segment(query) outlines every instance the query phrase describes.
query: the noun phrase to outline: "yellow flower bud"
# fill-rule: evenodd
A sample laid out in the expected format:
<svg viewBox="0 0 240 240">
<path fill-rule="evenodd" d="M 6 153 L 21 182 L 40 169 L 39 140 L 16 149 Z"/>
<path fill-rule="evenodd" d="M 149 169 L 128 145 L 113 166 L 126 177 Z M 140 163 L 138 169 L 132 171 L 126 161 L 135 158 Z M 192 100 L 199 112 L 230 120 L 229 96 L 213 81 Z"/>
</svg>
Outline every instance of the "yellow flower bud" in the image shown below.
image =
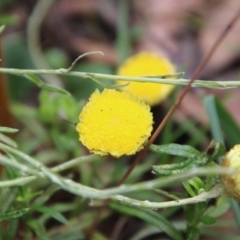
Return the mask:
<svg viewBox="0 0 240 240">
<path fill-rule="evenodd" d="M 141 52 L 127 59 L 118 69 L 117 74 L 121 76 L 132 76 L 136 77 L 141 76 L 151 76 L 166 75 L 175 73 L 176 71 L 175 67 L 167 58 L 161 57 L 156 54 L 149 52 Z M 160 103 L 167 98 L 170 93 L 171 93 L 175 86 L 171 85 L 154 83 L 130 82 L 124 89 L 137 96 L 142 100 L 152 106 Z M 119 81 L 119 83 L 127 83 L 123 81 Z"/>
<path fill-rule="evenodd" d="M 81 142 L 92 152 L 101 155 L 105 155 L 109 154 L 116 157 L 119 157 L 123 155 L 131 155 L 143 148 L 144 144 L 151 134 L 153 121 L 152 114 L 148 105 L 141 101 L 136 97 L 127 92 L 120 92 L 116 90 L 106 89 L 101 93 L 97 90 L 92 94 L 88 102 L 81 112 L 79 116 L 80 123 L 78 123 L 76 128 L 79 133 Z"/>
<path fill-rule="evenodd" d="M 230 197 L 234 198 L 237 202 L 240 202 L 240 174 L 233 174 L 231 175 L 224 175 L 221 177 L 222 183 L 225 189 L 226 194 Z M 240 144 L 236 145 L 226 154 L 226 155 L 222 162 L 222 166 L 227 167 L 228 167 L 240 170 Z"/>
</svg>

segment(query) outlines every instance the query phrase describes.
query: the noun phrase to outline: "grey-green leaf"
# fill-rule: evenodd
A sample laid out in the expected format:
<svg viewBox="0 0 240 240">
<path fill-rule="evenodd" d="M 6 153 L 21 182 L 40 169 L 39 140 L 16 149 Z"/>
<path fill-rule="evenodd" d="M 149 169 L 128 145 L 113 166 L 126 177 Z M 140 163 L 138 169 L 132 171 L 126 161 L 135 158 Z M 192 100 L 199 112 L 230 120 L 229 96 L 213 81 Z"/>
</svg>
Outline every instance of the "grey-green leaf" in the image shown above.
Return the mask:
<svg viewBox="0 0 240 240">
<path fill-rule="evenodd" d="M 154 151 L 153 152 L 169 154 L 170 155 L 174 155 L 189 158 L 193 158 L 191 157 L 197 156 L 201 154 L 201 152 L 200 152 L 194 148 L 190 146 L 186 145 L 175 144 L 173 143 L 174 144 L 159 145 L 155 145 L 153 144 L 150 146 L 150 150 Z"/>
<path fill-rule="evenodd" d="M 17 143 L 10 138 L 5 135 L 0 133 L 0 141 L 12 147 L 16 148 L 17 147 Z"/>
<path fill-rule="evenodd" d="M 56 87 L 56 86 L 51 85 L 47 84 L 41 80 L 36 76 L 31 74 L 24 74 L 23 76 L 34 83 L 39 87 L 42 89 L 49 90 L 47 91 L 55 92 L 67 95 L 70 95 L 70 93 L 64 89 Z"/>
<path fill-rule="evenodd" d="M 20 131 L 18 129 L 6 127 L 0 127 L 0 132 L 9 133 L 14 133 Z"/>
</svg>

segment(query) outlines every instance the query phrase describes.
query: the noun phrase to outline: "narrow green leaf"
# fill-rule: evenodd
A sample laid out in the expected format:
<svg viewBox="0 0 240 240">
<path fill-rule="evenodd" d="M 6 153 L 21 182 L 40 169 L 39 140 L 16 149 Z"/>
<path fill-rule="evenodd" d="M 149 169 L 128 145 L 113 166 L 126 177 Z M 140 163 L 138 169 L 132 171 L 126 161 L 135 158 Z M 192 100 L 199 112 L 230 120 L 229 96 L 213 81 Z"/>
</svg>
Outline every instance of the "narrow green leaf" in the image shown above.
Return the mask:
<svg viewBox="0 0 240 240">
<path fill-rule="evenodd" d="M 9 224 L 8 226 L 7 233 L 7 237 L 3 239 L 15 239 L 16 234 L 18 230 L 19 222 L 18 218 L 14 219 L 11 219 L 8 224 Z"/>
<path fill-rule="evenodd" d="M 16 169 L 11 167 L 6 167 L 5 170 L 9 179 L 15 179 L 21 176 L 21 172 L 20 174 L 19 170 Z M 17 161 L 15 157 L 9 153 L 10 158 L 14 161 Z M 15 188 L 9 188 L 8 191 L 12 190 L 12 191 L 16 189 L 20 189 L 17 187 Z M 7 197 L 8 199 L 8 203 L 10 198 L 8 197 Z"/>
<path fill-rule="evenodd" d="M 192 164 L 193 160 L 194 159 L 189 159 L 192 160 L 188 162 L 188 160 L 181 162 L 183 163 L 176 164 L 156 165 L 158 166 L 154 165 L 152 167 L 153 171 L 158 175 L 164 175 L 166 176 L 175 174 L 179 173 L 184 172 L 192 168 L 191 162 Z"/>
<path fill-rule="evenodd" d="M 44 227 L 43 229 L 43 226 L 40 225 L 39 222 L 34 219 L 35 220 L 28 221 L 27 224 L 32 230 L 39 238 L 39 239 L 44 240 L 52 240 L 47 236 L 47 232 L 46 234 Z"/>
<path fill-rule="evenodd" d="M 187 225 L 191 227 L 197 226 L 199 223 L 205 212 L 206 206 L 206 202 L 201 202 L 199 203 L 190 205 L 186 205 L 184 209 L 187 222 Z"/>
<path fill-rule="evenodd" d="M 129 82 L 125 84 L 106 84 L 97 79 L 97 78 L 89 73 L 90 74 L 86 74 L 86 77 L 90 78 L 92 80 L 104 88 L 115 89 L 117 89 L 125 87 L 130 84 L 129 83 Z"/>
<path fill-rule="evenodd" d="M 174 144 L 174 143 L 173 144 L 159 145 L 155 145 L 153 143 L 150 147 L 150 150 L 154 151 L 153 152 L 169 154 L 170 155 L 182 156 L 183 157 L 190 158 L 195 157 L 201 154 L 201 152 L 200 152 L 194 148 L 190 146 L 186 145 Z"/>
<path fill-rule="evenodd" d="M 205 185 L 204 189 L 205 187 L 205 191 L 209 191 L 215 184 L 215 176 L 207 176 L 205 182 L 206 180 Z M 212 166 L 216 165 L 214 162 L 213 165 L 211 163 Z"/>
<path fill-rule="evenodd" d="M 63 94 L 70 95 L 70 93 L 64 89 L 56 87 L 56 86 L 51 85 L 47 84 L 38 78 L 37 76 L 29 74 L 24 74 L 23 76 L 37 85 L 39 88 L 47 90 L 53 92 L 55 92 Z"/>
<path fill-rule="evenodd" d="M 41 87 L 46 84 L 46 83 L 39 79 L 37 76 L 29 74 L 24 74 L 23 76 L 35 84 L 39 87 Z"/>
<path fill-rule="evenodd" d="M 184 209 L 185 218 L 188 225 L 191 226 L 192 219 L 194 218 L 195 212 L 195 205 L 191 204 L 187 205 L 185 205 L 183 209 Z"/>
<path fill-rule="evenodd" d="M 208 116 L 210 123 L 211 129 L 214 139 L 218 142 L 224 143 L 222 131 L 223 129 L 225 134 L 227 142 L 228 142 L 232 145 L 234 145 L 239 142 L 239 131 L 237 128 L 235 123 L 232 118 L 228 113 L 228 112 L 223 110 L 223 106 L 221 109 L 221 104 L 220 102 L 216 103 L 216 101 L 215 97 L 211 95 L 204 98 L 203 102 L 207 111 Z M 236 222 L 238 227 L 239 230 L 240 228 L 240 210 L 239 205 L 235 200 L 231 199 L 229 199 L 232 208 L 234 213 Z M 233 139 L 230 138 L 233 137 Z M 221 125 L 220 123 L 221 120 Z"/>
<path fill-rule="evenodd" d="M 43 190 L 41 191 L 36 192 L 34 191 L 28 191 L 24 192 L 24 195 L 20 196 L 18 196 L 17 201 L 22 202 L 28 202 L 30 201 L 37 196 L 41 195 L 43 194 Z"/>
<path fill-rule="evenodd" d="M 155 226 L 160 229 L 173 239 L 176 240 L 183 240 L 183 238 L 179 231 L 166 219 L 158 213 L 151 210 L 147 210 L 130 206 L 123 205 L 116 202 L 111 202 L 110 206 L 115 210 L 124 214 L 132 216 L 137 217 L 154 226 Z"/>
<path fill-rule="evenodd" d="M 209 163 L 213 160 L 213 158 L 224 154 L 225 153 L 225 149 L 223 145 L 219 143 L 211 142 L 211 143 L 208 149 L 207 148 L 207 153 L 201 153 L 195 149 L 189 146 L 183 145 L 183 146 L 176 144 L 169 144 L 171 145 L 175 145 L 174 147 L 166 150 L 165 145 L 158 146 L 154 145 L 153 144 L 153 148 L 157 147 L 156 148 L 155 150 L 159 151 L 163 151 L 165 153 L 179 155 L 184 156 L 188 156 L 190 151 L 190 155 L 191 157 L 184 161 L 182 161 L 178 163 L 169 164 L 157 165 L 152 166 L 153 171 L 157 174 L 160 175 L 171 175 L 179 173 L 184 172 L 194 167 L 198 167 L 207 165 Z M 177 152 L 173 152 L 173 150 L 175 151 Z M 161 147 L 164 146 L 163 148 Z"/>
<path fill-rule="evenodd" d="M 36 206 L 32 206 L 32 209 L 36 211 L 41 212 L 45 214 L 47 214 L 56 220 L 64 224 L 67 224 L 67 221 L 65 217 L 60 213 L 52 208 L 43 206 L 38 206 L 34 205 Z"/>
<path fill-rule="evenodd" d="M 203 216 L 200 221 L 205 224 L 208 225 L 214 224 L 216 221 L 216 219 L 214 217 L 210 216 Z"/>
<path fill-rule="evenodd" d="M 20 130 L 12 128 L 6 127 L 0 127 L 0 132 L 9 133 L 14 133 L 19 131 Z"/>
<path fill-rule="evenodd" d="M 198 177 L 194 177 L 194 178 L 189 179 L 187 182 L 194 187 L 197 191 L 197 193 L 198 193 L 200 189 L 204 189 L 204 184 L 202 180 Z"/>
<path fill-rule="evenodd" d="M 5 135 L 0 133 L 0 141 L 12 147 L 17 148 L 17 143 L 10 138 Z"/>
<path fill-rule="evenodd" d="M 0 221 L 4 221 L 13 219 L 18 218 L 24 215 L 28 212 L 29 212 L 30 208 L 25 208 L 23 209 L 17 210 L 8 212 L 4 214 L 0 215 Z"/>
<path fill-rule="evenodd" d="M 197 196 L 196 195 L 196 194 L 189 183 L 185 181 L 185 182 L 182 183 L 185 189 L 191 197 Z"/>
<path fill-rule="evenodd" d="M 240 128 L 229 112 L 228 112 L 224 106 L 219 100 L 215 98 L 216 109 L 219 116 L 219 120 L 223 131 L 225 133 L 226 141 L 232 146 L 238 143 L 239 145 L 240 141 Z"/>
<path fill-rule="evenodd" d="M 215 141 L 220 142 L 223 144 L 224 144 L 224 142 L 221 130 L 220 121 L 219 116 L 218 118 L 217 110 L 215 104 L 215 97 L 212 95 L 205 97 L 203 100 L 204 105 L 206 109 L 208 117 L 210 121 L 210 125 L 213 136 Z"/>
<path fill-rule="evenodd" d="M 209 163 L 215 158 L 221 156 L 225 153 L 225 147 L 220 143 L 216 143 L 213 140 L 208 148 L 206 153 L 201 153 L 195 149 L 190 146 L 174 144 L 164 145 L 158 146 L 156 145 L 152 145 L 152 150 L 162 152 L 164 153 L 177 155 L 182 156 L 191 156 L 186 160 L 179 163 L 156 165 L 152 166 L 153 170 L 156 174 L 163 175 L 170 175 L 175 174 L 186 171 L 194 167 L 198 167 L 207 165 Z"/>
</svg>

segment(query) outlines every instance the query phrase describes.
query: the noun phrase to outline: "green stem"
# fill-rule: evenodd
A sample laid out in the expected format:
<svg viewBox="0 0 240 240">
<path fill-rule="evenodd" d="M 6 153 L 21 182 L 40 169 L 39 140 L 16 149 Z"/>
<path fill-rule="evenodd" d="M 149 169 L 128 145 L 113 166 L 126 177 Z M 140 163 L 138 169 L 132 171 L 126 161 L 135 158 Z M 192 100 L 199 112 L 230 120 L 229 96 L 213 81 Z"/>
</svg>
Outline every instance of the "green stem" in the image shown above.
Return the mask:
<svg viewBox="0 0 240 240">
<path fill-rule="evenodd" d="M 34 177 L 31 181 L 37 178 L 47 178 L 51 182 L 57 185 L 61 188 L 69 192 L 83 197 L 99 199 L 103 199 L 110 198 L 114 199 L 118 196 L 113 196 L 116 194 L 120 194 L 144 190 L 150 190 L 175 184 L 181 182 L 194 176 L 203 176 L 221 174 L 232 174 L 238 172 L 237 170 L 229 169 L 222 167 L 205 168 L 201 168 L 191 169 L 190 171 L 178 174 L 172 176 L 164 177 L 154 180 L 135 184 L 130 186 L 124 185 L 118 187 L 102 190 L 95 189 L 75 182 L 70 179 L 66 179 L 58 175 L 40 163 L 36 160 L 25 154 L 11 147 L 0 144 L 0 149 L 8 152 L 21 158 L 32 165 L 34 169 L 33 171 Z M 2 155 L 0 155 L 0 161 L 4 159 L 4 165 L 13 167 L 22 171 L 26 172 L 26 166 L 22 164 L 17 164 L 11 159 L 7 159 Z M 26 179 L 26 178 L 17 181 L 15 186 L 26 184 Z M 4 182 L 1 182 L 2 186 L 4 185 Z M 37 174 L 35 169 L 38 169 Z"/>
<path fill-rule="evenodd" d="M 43 21 L 46 16 L 46 14 L 54 2 L 56 0 L 39 0 L 36 5 L 32 13 L 29 18 L 27 28 L 27 34 L 29 51 L 32 59 L 36 67 L 40 69 L 45 68 L 49 68 L 49 67 L 40 48 L 40 41 L 39 43 L 40 35 L 40 28 Z M 53 75 L 50 79 L 48 76 L 44 76 L 44 79 L 47 83 L 52 84 L 59 87 L 62 87 L 62 83 L 60 79 L 58 77 L 54 76 Z"/>
<path fill-rule="evenodd" d="M 212 198 L 216 198 L 220 196 L 224 193 L 223 189 L 221 185 L 218 185 L 214 187 L 214 188 L 207 192 L 204 192 L 196 196 L 189 198 L 174 200 L 175 201 L 159 202 L 141 201 L 129 198 L 124 196 L 119 196 L 121 195 L 114 196 L 114 200 L 120 201 L 121 203 L 132 206 L 144 208 L 155 209 L 165 208 L 172 207 L 181 206 L 189 204 L 194 204 L 205 201 Z"/>
<path fill-rule="evenodd" d="M 119 0 L 118 9 L 118 17 L 117 36 L 117 46 L 119 58 L 119 62 L 120 64 L 128 57 L 130 52 L 129 35 L 128 23 L 129 21 L 129 0 Z"/>
<path fill-rule="evenodd" d="M 72 76 L 84 78 L 89 78 L 89 75 L 99 79 L 105 79 L 115 81 L 120 79 L 123 80 L 131 82 L 148 82 L 164 84 L 175 85 L 186 85 L 188 84 L 190 80 L 188 79 L 166 79 L 166 77 L 161 78 L 161 76 L 151 77 L 140 77 L 122 76 L 106 74 L 95 73 L 79 72 L 71 71 L 73 72 L 68 72 L 67 69 L 48 70 L 44 69 L 40 70 L 25 70 L 9 68 L 0 68 L 0 72 L 12 74 L 24 75 L 25 74 L 34 74 L 38 75 L 38 74 L 61 75 Z M 199 87 L 217 89 L 222 89 L 235 88 L 240 86 L 240 80 L 217 81 L 205 80 L 195 80 L 193 84 L 191 85 L 194 87 Z M 169 75 L 169 77 L 175 77 L 183 73 L 179 73 L 175 74 Z"/>
<path fill-rule="evenodd" d="M 59 165 L 55 167 L 51 168 L 51 171 L 56 172 L 54 173 L 60 172 L 84 163 L 89 162 L 96 161 L 101 159 L 99 156 L 95 155 L 87 155 L 89 156 L 84 156 L 80 157 L 70 160 L 67 162 Z M 33 175 L 35 176 L 31 176 L 23 177 L 11 180 L 4 181 L 0 181 L 0 188 L 10 187 L 28 184 L 29 183 L 37 179 L 38 177 L 39 176 Z M 20 170 L 21 171 L 26 172 L 26 166 L 13 161 L 1 155 L 0 156 L 0 162 L 6 166 L 10 166 Z M 40 172 L 39 177 L 43 177 L 44 177 Z M 31 170 L 27 171 L 31 173 Z"/>
</svg>

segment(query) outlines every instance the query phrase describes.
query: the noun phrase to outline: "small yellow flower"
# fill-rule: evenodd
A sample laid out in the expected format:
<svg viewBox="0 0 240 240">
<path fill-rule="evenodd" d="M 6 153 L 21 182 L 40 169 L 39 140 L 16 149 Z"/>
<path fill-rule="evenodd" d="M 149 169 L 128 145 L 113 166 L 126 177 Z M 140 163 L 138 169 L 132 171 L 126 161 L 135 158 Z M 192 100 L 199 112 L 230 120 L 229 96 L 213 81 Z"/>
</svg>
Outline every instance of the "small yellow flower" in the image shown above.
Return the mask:
<svg viewBox="0 0 240 240">
<path fill-rule="evenodd" d="M 145 52 L 140 53 L 131 57 L 124 62 L 118 69 L 117 74 L 123 76 L 154 76 L 171 74 L 176 72 L 175 67 L 170 61 L 153 53 Z M 138 95 L 140 99 L 151 105 L 155 105 L 165 100 L 174 88 L 174 86 L 165 84 L 149 83 L 132 82 L 124 88 L 133 94 Z M 119 83 L 125 83 L 127 82 L 119 81 Z"/>
<path fill-rule="evenodd" d="M 142 149 L 144 144 L 151 134 L 153 121 L 149 106 L 141 101 L 136 97 L 126 92 L 120 92 L 116 90 L 106 89 L 100 93 L 98 89 L 92 94 L 88 102 L 81 112 L 79 116 L 80 123 L 78 123 L 76 128 L 80 135 L 79 139 L 91 152 L 102 155 L 106 155 L 109 154 L 116 157 L 119 157 L 123 155 L 131 155 Z"/>
<path fill-rule="evenodd" d="M 228 196 L 233 198 L 237 201 L 240 202 L 240 174 L 234 174 L 232 175 L 224 175 L 221 177 L 222 183 Z M 240 144 L 236 145 L 226 154 L 226 155 L 222 162 L 222 166 L 234 168 L 240 170 Z"/>
</svg>

